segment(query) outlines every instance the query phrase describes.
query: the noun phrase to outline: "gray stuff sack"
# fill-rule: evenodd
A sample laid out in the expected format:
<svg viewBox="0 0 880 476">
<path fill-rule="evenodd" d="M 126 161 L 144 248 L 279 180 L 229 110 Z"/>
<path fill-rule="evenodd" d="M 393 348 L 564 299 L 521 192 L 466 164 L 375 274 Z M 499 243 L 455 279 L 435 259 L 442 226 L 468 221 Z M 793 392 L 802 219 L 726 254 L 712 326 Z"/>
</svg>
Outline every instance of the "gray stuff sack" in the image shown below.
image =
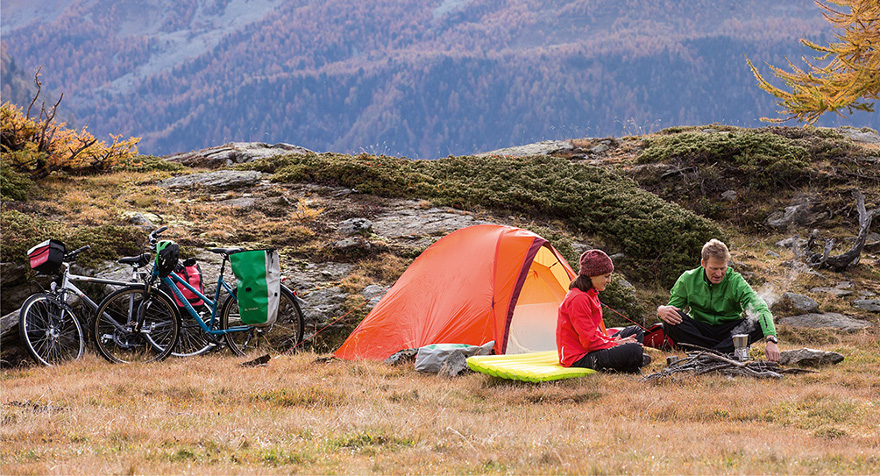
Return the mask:
<svg viewBox="0 0 880 476">
<path fill-rule="evenodd" d="M 444 363 L 452 354 L 456 353 L 463 354 L 465 358 L 475 355 L 490 355 L 494 346 L 496 341 L 490 341 L 480 346 L 463 344 L 433 344 L 421 347 L 418 350 L 415 361 L 415 369 L 418 371 L 434 373 L 439 372 Z"/>
</svg>

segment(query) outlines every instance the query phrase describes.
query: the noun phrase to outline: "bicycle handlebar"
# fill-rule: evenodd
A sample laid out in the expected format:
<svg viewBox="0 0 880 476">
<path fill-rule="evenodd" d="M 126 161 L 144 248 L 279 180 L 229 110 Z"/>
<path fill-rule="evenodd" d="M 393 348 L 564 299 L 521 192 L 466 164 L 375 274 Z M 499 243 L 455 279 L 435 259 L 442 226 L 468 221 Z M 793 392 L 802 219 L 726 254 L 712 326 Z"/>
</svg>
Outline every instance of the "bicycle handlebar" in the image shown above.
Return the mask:
<svg viewBox="0 0 880 476">
<path fill-rule="evenodd" d="M 80 253 L 89 249 L 90 249 L 90 245 L 86 245 L 84 246 L 79 248 L 73 251 L 66 253 L 63 258 L 63 261 L 73 261 L 79 253 Z"/>
<path fill-rule="evenodd" d="M 155 244 L 158 238 L 159 237 L 157 236 L 169 228 L 167 226 L 163 226 L 159 228 L 150 233 L 148 237 L 150 244 Z"/>
</svg>

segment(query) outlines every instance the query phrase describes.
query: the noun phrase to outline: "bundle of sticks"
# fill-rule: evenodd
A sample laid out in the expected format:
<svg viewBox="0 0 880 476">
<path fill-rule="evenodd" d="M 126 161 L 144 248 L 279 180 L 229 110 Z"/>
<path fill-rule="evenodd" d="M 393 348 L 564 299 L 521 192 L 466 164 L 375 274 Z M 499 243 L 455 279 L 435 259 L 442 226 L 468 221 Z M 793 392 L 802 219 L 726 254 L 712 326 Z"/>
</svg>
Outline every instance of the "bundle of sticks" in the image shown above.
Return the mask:
<svg viewBox="0 0 880 476">
<path fill-rule="evenodd" d="M 700 375 L 714 372 L 730 376 L 744 376 L 756 378 L 781 378 L 784 374 L 815 373 L 811 370 L 795 368 L 785 368 L 776 362 L 759 360 L 741 362 L 707 349 L 703 349 L 693 352 L 689 352 L 685 358 L 677 359 L 669 359 L 667 367 L 657 372 L 645 376 L 642 380 L 653 381 L 685 372 Z"/>
</svg>

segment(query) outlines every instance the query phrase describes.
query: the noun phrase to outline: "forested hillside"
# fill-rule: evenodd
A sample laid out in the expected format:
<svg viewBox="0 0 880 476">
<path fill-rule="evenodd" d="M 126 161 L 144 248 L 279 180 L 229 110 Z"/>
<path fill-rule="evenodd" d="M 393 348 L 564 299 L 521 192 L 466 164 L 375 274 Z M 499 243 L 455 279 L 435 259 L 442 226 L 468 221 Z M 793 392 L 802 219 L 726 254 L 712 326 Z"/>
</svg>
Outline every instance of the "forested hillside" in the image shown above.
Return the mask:
<svg viewBox="0 0 880 476">
<path fill-rule="evenodd" d="M 139 150 L 156 155 L 191 150 L 230 141 L 290 142 L 319 151 L 384 153 L 419 158 L 462 155 L 546 139 L 615 136 L 644 133 L 671 126 L 717 122 L 739 126 L 759 126 L 759 117 L 776 115 L 773 98 L 757 88 L 744 58 L 780 65 L 800 58 L 799 37 L 826 42 L 833 31 L 812 2 L 800 0 L 766 1 L 573 0 L 560 2 L 476 0 L 451 0 L 384 2 L 237 0 L 158 2 L 60 0 L 38 5 L 17 0 L 4 2 L 3 41 L 19 71 L 32 72 L 41 64 L 45 87 L 64 96 L 61 113 L 88 127 L 99 138 L 110 132 L 143 137 Z M 827 117 L 819 124 L 880 128 L 878 114 L 862 114 L 849 118 Z M 4 77 L 4 99 L 22 97 L 9 91 Z"/>
</svg>

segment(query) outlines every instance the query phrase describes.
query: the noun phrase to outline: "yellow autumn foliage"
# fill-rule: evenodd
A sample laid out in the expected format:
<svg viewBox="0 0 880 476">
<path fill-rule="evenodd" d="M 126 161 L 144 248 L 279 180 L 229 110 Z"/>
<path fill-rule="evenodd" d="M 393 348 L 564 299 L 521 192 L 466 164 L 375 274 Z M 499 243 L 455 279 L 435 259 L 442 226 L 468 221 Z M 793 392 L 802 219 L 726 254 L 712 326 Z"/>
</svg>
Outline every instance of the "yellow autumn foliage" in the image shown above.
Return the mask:
<svg viewBox="0 0 880 476">
<path fill-rule="evenodd" d="M 835 36 L 836 41 L 824 46 L 802 39 L 801 43 L 818 52 L 813 62 L 807 61 L 808 68 L 802 69 L 789 62 L 789 70 L 769 65 L 774 75 L 785 84 L 783 89 L 769 83 L 757 70 L 750 60 L 747 61 L 761 88 L 778 98 L 777 104 L 783 108 L 778 113 L 786 117 L 779 119 L 763 119 L 773 122 L 795 119 L 812 124 L 824 113 L 845 111 L 850 114 L 858 110 L 872 112 L 873 104 L 865 99 L 880 99 L 880 38 L 880 0 L 831 0 L 838 8 L 816 1 L 817 5 L 823 10 L 823 16 L 839 31 Z"/>
<path fill-rule="evenodd" d="M 66 127 L 66 123 L 58 123 L 54 121 L 54 110 L 48 114 L 44 109 L 36 120 L 23 113 L 21 108 L 7 101 L 0 106 L 0 153 L 5 164 L 34 178 L 40 178 L 57 171 L 74 172 L 98 172 L 111 170 L 115 165 L 125 162 L 137 154 L 136 146 L 140 138 L 133 137 L 126 140 L 121 140 L 121 135 L 111 135 L 112 143 L 108 144 L 93 137 L 84 127 L 79 131 Z"/>
</svg>

